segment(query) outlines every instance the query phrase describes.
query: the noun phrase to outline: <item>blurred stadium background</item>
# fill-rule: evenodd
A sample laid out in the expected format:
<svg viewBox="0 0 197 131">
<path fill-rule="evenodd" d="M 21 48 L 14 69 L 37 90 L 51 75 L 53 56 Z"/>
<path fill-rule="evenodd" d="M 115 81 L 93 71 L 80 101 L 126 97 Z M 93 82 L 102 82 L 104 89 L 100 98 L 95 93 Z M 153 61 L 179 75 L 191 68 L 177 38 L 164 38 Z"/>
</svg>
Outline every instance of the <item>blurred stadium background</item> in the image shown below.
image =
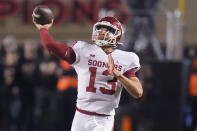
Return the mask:
<svg viewBox="0 0 197 131">
<path fill-rule="evenodd" d="M 69 131 L 75 109 L 75 101 L 77 93 L 77 76 L 73 68 L 67 63 L 58 59 L 44 51 L 40 43 L 39 32 L 33 25 L 31 16 L 33 8 L 37 5 L 42 4 L 49 6 L 55 13 L 56 18 L 54 27 L 50 31 L 55 40 L 67 43 L 68 42 L 72 43 L 78 40 L 91 41 L 92 26 L 99 18 L 108 15 L 116 16 L 124 26 L 124 36 L 122 40 L 123 45 L 119 46 L 118 48 L 129 51 L 134 51 L 140 56 L 142 68 L 137 74 L 143 84 L 144 94 L 142 98 L 138 100 L 133 99 L 123 90 L 120 106 L 116 111 L 115 131 L 197 131 L 197 29 L 196 0 L 94 0 L 10 0 L 0 0 L 0 131 Z"/>
</svg>

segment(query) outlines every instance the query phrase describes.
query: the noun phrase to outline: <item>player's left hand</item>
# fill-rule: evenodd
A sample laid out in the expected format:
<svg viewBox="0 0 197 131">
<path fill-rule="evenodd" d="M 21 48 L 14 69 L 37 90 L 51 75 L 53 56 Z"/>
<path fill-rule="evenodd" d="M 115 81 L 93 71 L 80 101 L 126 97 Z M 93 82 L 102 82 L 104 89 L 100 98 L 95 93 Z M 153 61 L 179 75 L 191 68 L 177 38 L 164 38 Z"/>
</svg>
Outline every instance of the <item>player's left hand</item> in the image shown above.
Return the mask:
<svg viewBox="0 0 197 131">
<path fill-rule="evenodd" d="M 114 61 L 112 55 L 110 55 L 112 54 L 108 55 L 108 71 L 110 74 L 111 75 L 116 76 L 114 77 L 119 77 L 121 75 L 119 71 L 117 71 L 114 67 Z"/>
</svg>

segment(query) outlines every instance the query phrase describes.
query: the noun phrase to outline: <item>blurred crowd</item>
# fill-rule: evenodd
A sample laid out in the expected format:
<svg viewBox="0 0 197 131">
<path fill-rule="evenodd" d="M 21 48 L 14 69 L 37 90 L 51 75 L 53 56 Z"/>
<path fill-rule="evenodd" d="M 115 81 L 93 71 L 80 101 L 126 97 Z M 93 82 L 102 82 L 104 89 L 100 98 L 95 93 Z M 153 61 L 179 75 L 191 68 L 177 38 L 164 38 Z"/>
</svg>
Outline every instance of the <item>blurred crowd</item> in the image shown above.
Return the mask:
<svg viewBox="0 0 197 131">
<path fill-rule="evenodd" d="M 58 130 L 70 128 L 70 125 L 72 121 L 73 114 L 75 110 L 75 103 L 77 83 L 76 74 L 75 72 L 67 62 L 61 61 L 57 59 L 42 48 L 41 44 L 34 40 L 28 40 L 21 44 L 17 43 L 14 36 L 9 35 L 2 40 L 0 55 L 0 122 L 0 130 L 5 131 L 32 131 L 39 130 L 37 131 L 52 130 Z"/>
</svg>

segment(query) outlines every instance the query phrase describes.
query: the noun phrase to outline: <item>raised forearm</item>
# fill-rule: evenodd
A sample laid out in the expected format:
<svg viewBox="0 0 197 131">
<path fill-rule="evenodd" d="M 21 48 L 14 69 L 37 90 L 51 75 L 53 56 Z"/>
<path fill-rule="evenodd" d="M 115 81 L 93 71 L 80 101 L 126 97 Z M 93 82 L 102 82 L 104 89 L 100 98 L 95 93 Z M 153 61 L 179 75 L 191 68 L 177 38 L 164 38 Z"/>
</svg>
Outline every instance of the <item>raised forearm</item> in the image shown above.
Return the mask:
<svg viewBox="0 0 197 131">
<path fill-rule="evenodd" d="M 59 43 L 55 42 L 49 34 L 47 29 L 43 28 L 41 28 L 40 31 L 40 35 L 42 43 L 45 49 L 46 49 L 53 54 L 59 58 L 67 61 L 71 64 L 74 63 L 74 62 L 76 58 L 76 56 L 72 48 L 67 46 L 68 45 L 62 44 L 64 43 Z"/>
<path fill-rule="evenodd" d="M 121 76 L 120 74 L 117 78 L 120 82 L 130 95 L 134 97 L 135 98 L 140 98 L 142 96 L 143 92 L 142 86 L 138 78 L 136 77 L 131 77 L 130 79 L 121 74 Z"/>
<path fill-rule="evenodd" d="M 127 70 L 124 74 L 122 74 L 114 68 L 114 61 L 111 55 L 108 55 L 108 70 L 110 74 L 116 77 L 127 91 L 129 94 L 135 98 L 140 98 L 142 96 L 143 92 L 142 86 L 139 80 L 135 75 L 135 73 L 134 69 Z"/>
</svg>

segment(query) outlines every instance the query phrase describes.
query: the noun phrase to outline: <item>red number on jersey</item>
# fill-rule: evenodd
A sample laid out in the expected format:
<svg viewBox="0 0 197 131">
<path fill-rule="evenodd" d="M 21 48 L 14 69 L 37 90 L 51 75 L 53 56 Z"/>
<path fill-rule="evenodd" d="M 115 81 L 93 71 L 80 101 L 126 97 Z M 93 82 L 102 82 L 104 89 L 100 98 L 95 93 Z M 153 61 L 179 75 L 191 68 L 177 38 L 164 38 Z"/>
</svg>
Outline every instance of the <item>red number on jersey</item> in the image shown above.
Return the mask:
<svg viewBox="0 0 197 131">
<path fill-rule="evenodd" d="M 96 74 L 97 68 L 93 67 L 91 67 L 89 68 L 90 74 L 90 78 L 89 85 L 86 89 L 87 92 L 94 92 L 94 93 L 96 92 L 96 88 L 94 86 Z M 99 90 L 104 94 L 113 95 L 115 93 L 115 89 L 117 80 L 114 76 L 114 79 L 112 80 L 108 80 L 107 83 L 112 86 L 112 89 L 111 90 L 107 89 L 103 88 L 105 87 L 100 87 Z M 102 74 L 106 76 L 110 75 L 108 71 L 109 70 L 105 70 Z"/>
<path fill-rule="evenodd" d="M 96 88 L 94 86 L 96 74 L 97 68 L 93 67 L 91 67 L 89 68 L 90 74 L 90 78 L 89 85 L 86 89 L 87 92 L 94 92 L 95 93 L 96 92 Z"/>
<path fill-rule="evenodd" d="M 115 89 L 117 80 L 114 76 L 114 79 L 112 80 L 108 80 L 107 83 L 112 86 L 112 89 L 111 90 L 107 89 L 106 89 L 103 87 L 101 87 L 99 88 L 102 93 L 105 94 L 113 95 L 115 93 Z M 106 76 L 110 75 L 108 71 L 109 70 L 105 70 L 103 73 L 103 75 L 107 75 Z"/>
</svg>

